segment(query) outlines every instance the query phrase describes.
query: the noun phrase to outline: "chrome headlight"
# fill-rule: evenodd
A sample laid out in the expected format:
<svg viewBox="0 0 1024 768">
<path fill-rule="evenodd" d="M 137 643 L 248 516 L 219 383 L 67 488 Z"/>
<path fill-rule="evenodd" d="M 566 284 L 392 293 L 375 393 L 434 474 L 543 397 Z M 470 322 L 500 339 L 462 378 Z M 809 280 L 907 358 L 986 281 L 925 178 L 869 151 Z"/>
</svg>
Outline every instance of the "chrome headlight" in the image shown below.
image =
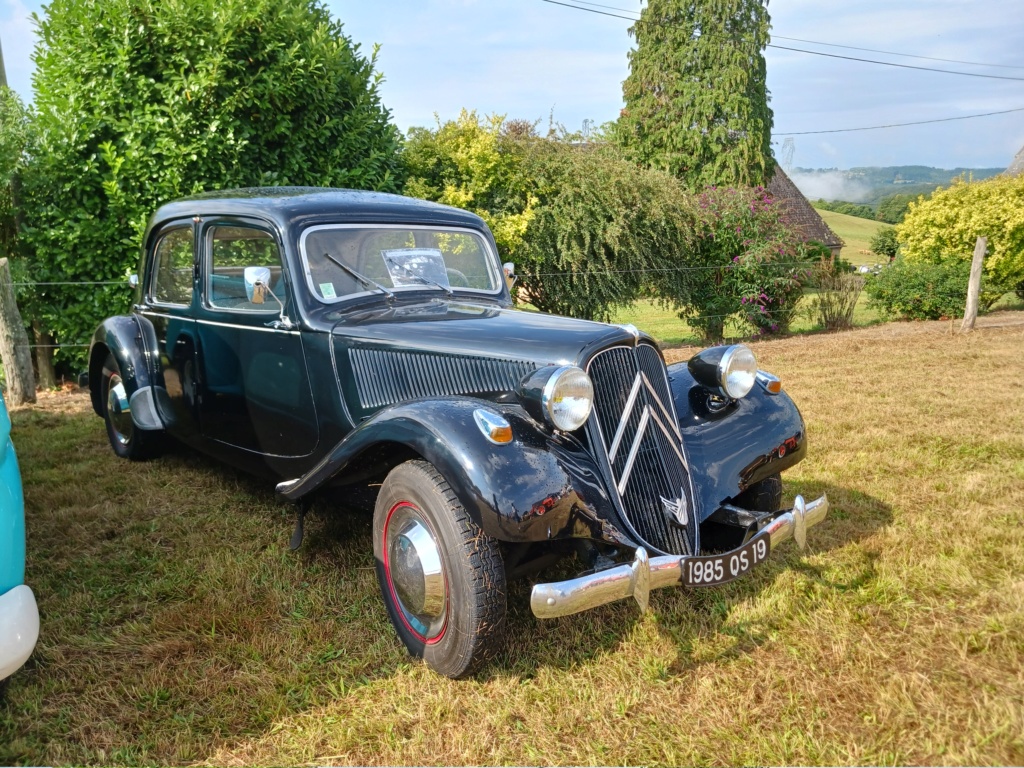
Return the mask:
<svg viewBox="0 0 1024 768">
<path fill-rule="evenodd" d="M 694 356 L 688 363 L 688 370 L 697 382 L 716 394 L 733 399 L 740 399 L 748 394 L 756 381 L 757 369 L 756 359 L 752 351 L 743 344 L 706 349 Z"/>
<path fill-rule="evenodd" d="M 573 431 L 585 424 L 591 412 L 593 401 L 593 385 L 587 373 L 575 365 L 549 366 L 537 370 L 523 381 L 518 392 L 523 406 L 534 419 L 544 422 L 562 431 Z"/>
</svg>

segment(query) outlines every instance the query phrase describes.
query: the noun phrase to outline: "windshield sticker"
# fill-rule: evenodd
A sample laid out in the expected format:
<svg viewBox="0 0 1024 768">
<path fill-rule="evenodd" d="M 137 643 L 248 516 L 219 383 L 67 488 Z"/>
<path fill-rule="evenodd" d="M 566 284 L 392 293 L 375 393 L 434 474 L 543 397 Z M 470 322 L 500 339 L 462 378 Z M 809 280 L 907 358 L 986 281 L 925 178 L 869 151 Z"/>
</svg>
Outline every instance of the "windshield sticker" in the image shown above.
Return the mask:
<svg viewBox="0 0 1024 768">
<path fill-rule="evenodd" d="M 319 289 L 322 297 L 326 299 L 333 299 L 337 297 L 335 288 L 332 282 L 328 282 L 326 283 L 319 283 Z"/>
<path fill-rule="evenodd" d="M 382 250 L 381 254 L 395 287 L 419 285 L 434 285 L 450 291 L 449 280 L 442 252 L 435 248 L 407 248 L 399 249 Z"/>
</svg>

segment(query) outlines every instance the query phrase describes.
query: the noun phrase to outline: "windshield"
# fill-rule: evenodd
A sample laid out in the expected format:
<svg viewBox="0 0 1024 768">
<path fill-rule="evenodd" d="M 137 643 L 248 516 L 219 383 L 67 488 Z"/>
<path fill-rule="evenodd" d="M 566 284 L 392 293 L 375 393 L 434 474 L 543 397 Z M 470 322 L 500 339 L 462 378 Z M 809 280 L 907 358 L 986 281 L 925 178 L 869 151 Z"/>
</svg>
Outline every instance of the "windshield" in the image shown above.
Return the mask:
<svg viewBox="0 0 1024 768">
<path fill-rule="evenodd" d="M 308 287 L 319 300 L 330 303 L 352 296 L 370 293 L 391 294 L 409 290 L 442 292 L 471 291 L 495 294 L 500 291 L 501 284 L 496 260 L 483 237 L 475 232 L 460 229 L 407 226 L 323 225 L 306 229 L 300 239 L 300 249 Z"/>
</svg>

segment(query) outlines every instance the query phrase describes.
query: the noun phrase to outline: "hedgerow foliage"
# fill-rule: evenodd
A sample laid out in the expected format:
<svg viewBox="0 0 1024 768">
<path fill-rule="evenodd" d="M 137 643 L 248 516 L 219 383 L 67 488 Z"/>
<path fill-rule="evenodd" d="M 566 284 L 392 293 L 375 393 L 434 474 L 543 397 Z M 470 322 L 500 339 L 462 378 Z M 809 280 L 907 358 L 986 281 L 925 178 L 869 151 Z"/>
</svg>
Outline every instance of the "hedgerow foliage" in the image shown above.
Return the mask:
<svg viewBox="0 0 1024 768">
<path fill-rule="evenodd" d="M 621 158 L 612 146 L 584 146 L 537 136 L 533 130 L 494 115 L 483 120 L 474 112 L 463 111 L 459 118 L 432 129 L 416 128 L 408 133 L 404 155 L 409 176 L 405 189 L 406 194 L 469 208 L 483 217 L 491 228 L 503 260 L 515 261 L 519 277 L 518 294 L 542 311 L 590 319 L 607 319 L 614 307 L 632 303 L 644 290 L 649 271 L 662 265 L 664 255 L 684 252 L 691 234 L 685 194 L 676 179 L 662 172 L 642 170 Z"/>
<path fill-rule="evenodd" d="M 896 227 L 901 250 L 908 263 L 954 264 L 971 261 L 977 236 L 988 237 L 988 254 L 985 260 L 985 272 L 995 288 L 1009 289 L 1024 280 L 1024 176 L 1012 177 L 999 176 L 981 181 L 956 181 L 948 188 L 935 191 L 930 199 L 911 203 L 903 222 Z"/>
<path fill-rule="evenodd" d="M 943 263 L 911 262 L 900 256 L 892 265 L 885 268 L 877 275 L 870 276 L 866 286 L 866 290 L 873 306 L 889 317 L 918 320 L 932 320 L 963 315 L 965 305 L 970 268 L 969 262 L 951 261 Z"/>
<path fill-rule="evenodd" d="M 696 231 L 695 203 L 674 177 L 660 171 L 645 170 L 623 159 L 612 146 L 581 147 L 555 141 L 536 140 L 524 163 L 524 172 L 534 180 L 537 203 L 518 256 L 524 298 L 543 311 L 593 319 L 606 319 L 614 307 L 629 304 L 658 285 L 658 278 L 685 264 L 694 247 Z"/>
<path fill-rule="evenodd" d="M 392 190 L 399 186 L 397 155 L 400 137 L 380 102 L 374 56 L 364 57 L 317 0 L 53 0 L 39 19 L 34 78 L 37 139 L 33 165 L 25 175 L 26 241 L 34 253 L 31 265 L 36 281 L 122 281 L 138 262 L 140 237 L 150 213 L 162 202 L 199 191 L 239 186 L 301 184 Z M 51 286 L 40 294 L 33 310 L 61 342 L 74 344 L 87 340 L 100 319 L 127 309 L 130 293 L 120 286 Z"/>
<path fill-rule="evenodd" d="M 435 130 L 418 127 L 410 128 L 406 139 L 403 157 L 408 178 L 404 190 L 405 194 L 467 209 L 478 214 L 487 222 L 503 254 L 513 256 L 521 248 L 524 234 L 533 214 L 536 201 L 522 172 L 523 147 L 503 132 L 504 118 L 493 115 L 481 120 L 475 111 L 462 110 L 458 119 L 439 124 Z"/>
<path fill-rule="evenodd" d="M 0 257 L 13 255 L 16 238 L 15 213 L 13 205 L 12 184 L 25 164 L 26 150 L 30 142 L 31 132 L 29 121 L 29 113 L 16 93 L 7 87 L 0 87 Z"/>
<path fill-rule="evenodd" d="M 709 338 L 721 338 L 726 316 L 738 316 L 760 334 L 785 330 L 802 288 L 798 248 L 764 188 L 710 188 L 699 194 L 689 193 L 675 177 L 663 171 L 643 169 L 624 159 L 615 145 L 539 137 L 531 130 L 514 130 L 501 118 L 480 119 L 474 112 L 463 112 L 459 120 L 409 132 L 404 156 L 408 164 L 407 194 L 469 207 L 484 217 L 492 228 L 502 258 L 517 262 L 520 296 L 543 311 L 591 319 L 607 319 L 613 309 L 648 295 L 671 305 Z"/>
</svg>

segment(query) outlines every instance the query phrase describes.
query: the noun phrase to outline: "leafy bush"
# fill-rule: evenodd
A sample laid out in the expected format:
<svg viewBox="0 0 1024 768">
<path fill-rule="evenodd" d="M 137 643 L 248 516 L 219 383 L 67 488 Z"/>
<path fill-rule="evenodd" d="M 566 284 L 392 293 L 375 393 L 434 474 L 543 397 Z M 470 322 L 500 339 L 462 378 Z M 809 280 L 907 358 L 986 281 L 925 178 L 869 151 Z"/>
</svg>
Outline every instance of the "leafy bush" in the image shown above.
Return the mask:
<svg viewBox="0 0 1024 768">
<path fill-rule="evenodd" d="M 17 93 L 3 85 L 0 89 L 0 250 L 0 256 L 8 256 L 14 254 L 16 246 L 16 212 L 13 205 L 12 184 L 25 165 L 25 153 L 30 143 L 31 135 L 30 115 Z"/>
<path fill-rule="evenodd" d="M 903 223 L 897 226 L 897 234 L 903 254 L 908 262 L 940 264 L 967 263 L 971 261 L 977 236 L 988 237 L 988 255 L 985 260 L 985 271 L 994 289 L 1009 290 L 1024 279 L 1024 176 L 1014 177 L 998 176 L 979 182 L 956 180 L 950 188 L 935 191 L 930 199 L 912 203 Z"/>
<path fill-rule="evenodd" d="M 930 320 L 962 316 L 965 308 L 970 269 L 970 262 L 952 261 L 937 264 L 925 262 L 913 262 L 901 257 L 877 275 L 869 276 L 866 288 L 872 305 L 889 317 L 919 320 Z M 1004 292 L 998 288 L 993 288 L 983 280 L 979 305 L 985 310 L 999 299 Z"/>
<path fill-rule="evenodd" d="M 679 264 L 684 270 L 666 273 L 659 279 L 658 294 L 676 306 L 680 315 L 708 341 L 721 340 L 727 318 L 738 314 L 756 334 L 784 333 L 788 329 L 802 294 L 806 268 L 797 239 L 781 220 L 781 211 L 764 188 L 728 188 L 710 187 L 697 196 L 697 230 L 692 251 Z"/>
<path fill-rule="evenodd" d="M 838 330 L 852 327 L 852 319 L 855 308 L 866 281 L 862 276 L 855 274 L 837 258 L 826 258 L 818 261 L 811 270 L 810 285 L 817 290 L 809 301 L 808 310 L 811 318 L 826 330 Z"/>
<path fill-rule="evenodd" d="M 896 231 L 893 227 L 886 227 L 877 231 L 870 239 L 869 247 L 872 252 L 879 256 L 883 256 L 891 260 L 897 255 L 899 247 Z"/>
<path fill-rule="evenodd" d="M 404 194 L 467 209 L 483 217 L 493 233 L 503 258 L 515 258 L 521 249 L 526 228 L 534 214 L 536 199 L 532 195 L 534 184 L 523 174 L 524 146 L 504 131 L 506 123 L 503 117 L 494 115 L 481 119 L 475 111 L 462 110 L 458 119 L 438 124 L 436 129 L 413 127 L 408 132 L 402 157 L 407 175 Z"/>
<path fill-rule="evenodd" d="M 409 131 L 404 156 L 409 176 L 405 189 L 406 194 L 468 208 L 482 216 L 491 228 L 502 258 L 515 261 L 520 279 L 517 294 L 542 311 L 590 319 L 607 319 L 614 307 L 634 302 L 649 284 L 648 274 L 685 251 L 693 232 L 692 201 L 676 179 L 663 172 L 644 170 L 623 159 L 614 145 L 583 145 L 537 136 L 529 123 L 493 116 L 482 119 L 474 112 L 463 111 L 457 120 L 439 124 L 436 129 L 414 128 Z"/>
<path fill-rule="evenodd" d="M 97 281 L 117 284 L 46 287 L 32 309 L 62 343 L 84 343 L 102 317 L 126 311 L 131 298 L 122 281 L 138 262 L 140 236 L 153 209 L 164 201 L 205 190 L 237 186 L 303 184 L 391 190 L 397 188 L 399 136 L 379 98 L 374 56 L 364 57 L 317 0 L 114 0 L 52 0 L 39 24 L 35 80 L 36 142 L 24 185 L 25 231 L 36 281 Z"/>
</svg>

